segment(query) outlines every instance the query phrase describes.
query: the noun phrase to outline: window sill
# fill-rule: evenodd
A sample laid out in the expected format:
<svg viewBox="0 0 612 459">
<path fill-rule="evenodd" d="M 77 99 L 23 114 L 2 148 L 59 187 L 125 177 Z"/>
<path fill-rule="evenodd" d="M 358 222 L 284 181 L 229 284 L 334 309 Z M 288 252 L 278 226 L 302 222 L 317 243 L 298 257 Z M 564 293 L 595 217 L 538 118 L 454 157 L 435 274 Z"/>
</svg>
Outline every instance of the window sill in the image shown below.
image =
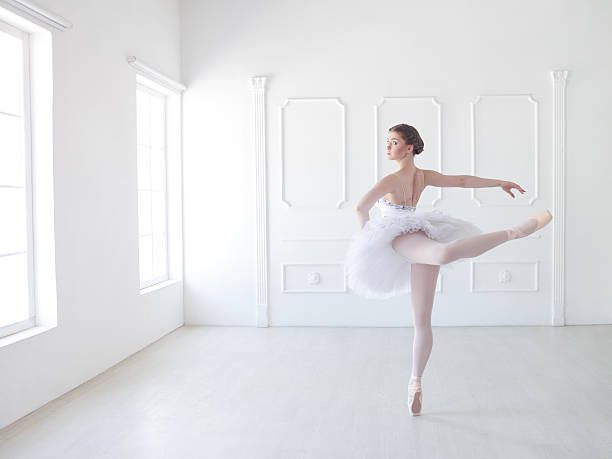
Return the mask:
<svg viewBox="0 0 612 459">
<path fill-rule="evenodd" d="M 40 334 L 48 331 L 56 327 L 56 324 L 51 326 L 35 326 L 19 332 L 0 338 L 0 348 L 10 345 L 23 340 Z"/>
<path fill-rule="evenodd" d="M 144 295 L 148 293 L 168 287 L 172 285 L 180 283 L 182 281 L 179 279 L 172 279 L 170 280 L 158 283 L 140 290 L 140 295 Z"/>
</svg>

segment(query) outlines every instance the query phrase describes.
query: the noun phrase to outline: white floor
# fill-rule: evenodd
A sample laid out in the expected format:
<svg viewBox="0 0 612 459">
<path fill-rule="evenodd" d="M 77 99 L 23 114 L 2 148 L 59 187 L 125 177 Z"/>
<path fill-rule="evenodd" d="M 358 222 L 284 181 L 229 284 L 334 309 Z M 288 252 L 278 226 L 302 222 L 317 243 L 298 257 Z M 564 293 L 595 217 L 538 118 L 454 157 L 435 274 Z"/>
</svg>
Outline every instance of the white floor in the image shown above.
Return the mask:
<svg viewBox="0 0 612 459">
<path fill-rule="evenodd" d="M 434 327 L 434 347 L 423 378 L 423 416 L 410 417 L 406 402 L 412 355 L 413 328 L 285 328 L 183 327 L 83 385 L 0 431 L 0 458 L 131 458 L 413 458 L 552 458 L 612 458 L 612 325 L 557 327 Z"/>
</svg>

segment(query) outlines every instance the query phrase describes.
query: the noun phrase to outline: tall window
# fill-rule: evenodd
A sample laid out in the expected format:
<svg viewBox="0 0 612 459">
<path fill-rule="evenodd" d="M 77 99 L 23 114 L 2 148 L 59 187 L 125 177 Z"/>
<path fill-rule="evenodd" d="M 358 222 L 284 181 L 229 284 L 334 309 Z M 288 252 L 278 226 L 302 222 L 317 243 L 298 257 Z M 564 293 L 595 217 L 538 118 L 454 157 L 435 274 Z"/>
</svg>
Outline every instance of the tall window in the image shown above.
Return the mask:
<svg viewBox="0 0 612 459">
<path fill-rule="evenodd" d="M 35 307 L 33 267 L 32 201 L 29 108 L 29 49 L 28 34 L 10 25 L 0 21 L 0 60 L 1 64 L 0 77 L 0 338 L 35 325 Z"/>
<path fill-rule="evenodd" d="M 168 280 L 168 251 L 167 194 L 166 179 L 167 175 L 166 108 L 167 104 L 165 95 L 141 84 L 137 84 L 137 160 L 138 180 L 139 256 L 140 288 L 145 288 L 160 282 Z"/>
</svg>

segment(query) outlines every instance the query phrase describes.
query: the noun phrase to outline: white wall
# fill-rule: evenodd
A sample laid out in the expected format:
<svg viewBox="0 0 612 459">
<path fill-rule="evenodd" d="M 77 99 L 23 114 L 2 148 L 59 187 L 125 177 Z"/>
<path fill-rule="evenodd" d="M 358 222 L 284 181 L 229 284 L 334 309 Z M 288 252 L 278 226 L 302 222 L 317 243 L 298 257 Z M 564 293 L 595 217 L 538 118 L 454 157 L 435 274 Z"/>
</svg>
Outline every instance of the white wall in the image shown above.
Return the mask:
<svg viewBox="0 0 612 459">
<path fill-rule="evenodd" d="M 179 79 L 180 71 L 179 36 L 179 3 L 174 0 L 83 2 L 76 0 L 39 0 L 38 4 L 64 17 L 73 23 L 73 29 L 54 33 L 53 58 L 54 84 L 54 147 L 56 256 L 58 307 L 58 326 L 49 332 L 0 348 L 0 428 L 8 424 L 93 377 L 183 324 L 182 283 L 140 297 L 139 293 L 136 168 L 135 72 L 126 62 L 126 55 L 133 55 L 172 78 Z"/>
<path fill-rule="evenodd" d="M 609 212 L 608 184 L 612 161 L 606 136 L 612 121 L 610 76 L 612 69 L 610 56 L 612 4 L 602 1 L 406 1 L 359 2 L 344 0 L 322 2 L 246 1 L 207 2 L 184 0 L 181 4 L 182 77 L 190 88 L 184 99 L 185 275 L 185 320 L 188 324 L 255 325 L 255 246 L 254 163 L 251 134 L 252 116 L 249 76 L 268 75 L 268 98 L 276 103 L 268 107 L 267 117 L 271 132 L 278 122 L 277 103 L 287 97 L 341 97 L 347 108 L 348 199 L 345 222 L 354 222 L 353 207 L 372 182 L 373 107 L 381 96 L 436 96 L 445 102 L 445 120 L 443 124 L 444 174 L 466 174 L 470 172 L 469 102 L 478 94 L 530 93 L 536 85 L 542 106 L 545 166 L 552 164 L 552 96 L 551 69 L 568 69 L 567 117 L 566 262 L 566 324 L 611 323 L 612 317 L 608 233 L 612 218 Z M 385 324 L 403 325 L 410 316 L 406 307 L 399 318 L 382 307 L 359 311 L 364 316 L 388 314 Z M 453 305 L 450 298 L 447 323 L 461 323 L 465 302 Z M 277 136 L 269 135 L 269 162 L 278 162 Z M 479 222 L 489 231 L 520 220 L 512 219 Z M 553 190 L 551 170 L 542 170 L 543 183 L 549 196 Z M 280 178 L 272 174 L 267 185 L 277 199 Z M 468 189 L 448 193 L 464 203 L 470 201 Z M 550 207 L 552 201 L 541 201 L 517 215 Z M 325 323 L 326 308 L 319 304 L 321 311 L 310 323 Z M 271 311 L 290 315 L 292 310 L 273 303 Z M 499 317 L 498 323 L 520 322 L 521 316 Z M 279 275 L 278 264 L 271 263 L 269 274 L 274 281 Z M 477 207 L 464 216 L 479 218 L 483 215 Z M 272 213 L 270 229 L 282 223 Z M 339 300 L 349 303 L 359 301 L 348 296 Z M 498 178 L 511 180 L 501 169 Z M 520 301 L 520 295 L 512 297 L 509 303 Z M 509 253 L 509 246 L 495 253 Z M 474 320 L 481 312 L 474 309 Z"/>
</svg>

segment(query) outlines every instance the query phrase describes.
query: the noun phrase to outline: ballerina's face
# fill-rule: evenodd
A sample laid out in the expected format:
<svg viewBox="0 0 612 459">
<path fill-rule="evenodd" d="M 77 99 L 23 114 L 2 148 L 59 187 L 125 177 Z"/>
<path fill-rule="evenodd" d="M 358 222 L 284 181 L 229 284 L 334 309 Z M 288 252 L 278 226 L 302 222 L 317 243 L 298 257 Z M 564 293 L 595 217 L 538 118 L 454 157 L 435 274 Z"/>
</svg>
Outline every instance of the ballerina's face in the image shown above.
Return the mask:
<svg viewBox="0 0 612 459">
<path fill-rule="evenodd" d="M 410 145 L 406 145 L 405 142 L 399 134 L 390 130 L 387 140 L 387 158 L 395 160 L 402 160 L 405 156 L 411 152 L 412 146 Z"/>
</svg>

